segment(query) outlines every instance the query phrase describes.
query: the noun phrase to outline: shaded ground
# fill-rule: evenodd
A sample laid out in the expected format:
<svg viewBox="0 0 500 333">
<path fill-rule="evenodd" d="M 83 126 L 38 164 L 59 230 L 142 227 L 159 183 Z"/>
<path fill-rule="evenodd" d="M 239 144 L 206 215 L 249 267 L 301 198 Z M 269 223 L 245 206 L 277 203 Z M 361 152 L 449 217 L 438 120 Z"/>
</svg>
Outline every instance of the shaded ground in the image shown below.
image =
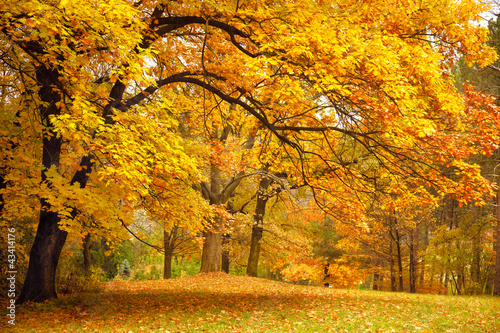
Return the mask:
<svg viewBox="0 0 500 333">
<path fill-rule="evenodd" d="M 104 283 L 100 291 L 71 295 L 43 304 L 30 304 L 17 308 L 15 329 L 7 323 L 6 310 L 2 311 L 1 331 L 26 332 L 264 332 L 500 332 L 500 299 L 489 297 L 459 297 L 348 290 L 338 290 L 320 287 L 298 286 L 256 278 L 231 276 L 223 274 L 205 274 L 181 279 L 146 281 L 125 281 Z M 2 309 L 7 308 L 4 301 Z"/>
</svg>

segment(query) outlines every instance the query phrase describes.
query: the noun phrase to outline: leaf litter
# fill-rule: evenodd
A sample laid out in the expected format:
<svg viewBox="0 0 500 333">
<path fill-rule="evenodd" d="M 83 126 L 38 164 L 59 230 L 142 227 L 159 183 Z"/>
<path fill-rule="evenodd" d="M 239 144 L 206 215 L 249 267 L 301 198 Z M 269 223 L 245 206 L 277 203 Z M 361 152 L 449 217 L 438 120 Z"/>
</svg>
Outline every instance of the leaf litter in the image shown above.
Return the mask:
<svg viewBox="0 0 500 333">
<path fill-rule="evenodd" d="M 458 297 L 324 288 L 315 286 L 303 286 L 244 276 L 231 276 L 220 272 L 169 280 L 131 281 L 117 281 L 102 283 L 99 291 L 63 296 L 56 300 L 40 304 L 30 304 L 17 308 L 15 328 L 3 321 L 0 325 L 2 332 L 6 329 L 15 332 L 222 332 L 472 332 L 497 332 L 500 327 L 500 299 L 489 297 Z"/>
</svg>

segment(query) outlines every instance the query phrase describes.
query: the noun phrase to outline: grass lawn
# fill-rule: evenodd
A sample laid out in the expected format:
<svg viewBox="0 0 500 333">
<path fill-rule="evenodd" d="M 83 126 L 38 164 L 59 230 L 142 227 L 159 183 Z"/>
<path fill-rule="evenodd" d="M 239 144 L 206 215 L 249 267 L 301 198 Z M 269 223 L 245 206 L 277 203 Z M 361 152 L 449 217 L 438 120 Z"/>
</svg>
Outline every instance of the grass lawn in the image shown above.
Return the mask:
<svg viewBox="0 0 500 333">
<path fill-rule="evenodd" d="M 460 297 L 350 290 L 338 290 L 329 288 L 293 285 L 255 278 L 231 276 L 223 274 L 202 274 L 190 277 L 170 280 L 138 281 L 122 281 L 103 283 L 99 292 L 74 294 L 41 304 L 29 304 L 16 308 L 16 327 L 7 323 L 6 301 L 2 302 L 2 321 L 0 325 L 0 332 L 196 332 L 483 332 L 500 332 L 500 298 L 486 297 Z"/>
</svg>

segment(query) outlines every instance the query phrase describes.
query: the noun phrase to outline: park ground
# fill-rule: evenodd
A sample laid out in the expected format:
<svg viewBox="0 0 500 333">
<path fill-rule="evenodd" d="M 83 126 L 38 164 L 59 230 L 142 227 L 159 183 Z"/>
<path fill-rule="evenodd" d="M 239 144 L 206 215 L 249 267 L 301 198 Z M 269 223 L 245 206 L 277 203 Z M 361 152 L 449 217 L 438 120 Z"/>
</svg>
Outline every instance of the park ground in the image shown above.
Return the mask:
<svg viewBox="0 0 500 333">
<path fill-rule="evenodd" d="M 429 295 L 356 290 L 344 290 L 314 286 L 303 286 L 244 276 L 233 276 L 221 274 L 199 274 L 194 276 L 168 280 L 134 281 L 115 281 L 102 283 L 85 291 L 63 295 L 58 299 L 40 304 L 26 304 L 16 308 L 15 327 L 9 324 L 6 310 L 7 302 L 2 302 L 1 332 L 164 332 L 375 332 L 500 332 L 500 298 L 486 297 Z"/>
</svg>

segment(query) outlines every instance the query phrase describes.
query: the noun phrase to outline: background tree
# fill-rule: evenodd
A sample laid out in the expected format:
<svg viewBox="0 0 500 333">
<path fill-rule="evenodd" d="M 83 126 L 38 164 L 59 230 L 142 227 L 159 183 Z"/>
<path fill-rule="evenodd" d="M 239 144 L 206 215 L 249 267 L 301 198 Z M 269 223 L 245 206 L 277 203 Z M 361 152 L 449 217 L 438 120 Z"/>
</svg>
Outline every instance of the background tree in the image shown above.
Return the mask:
<svg viewBox="0 0 500 333">
<path fill-rule="evenodd" d="M 457 65 L 455 69 L 455 73 L 458 82 L 472 82 L 479 90 L 496 98 L 495 104 L 498 104 L 499 88 L 498 81 L 498 75 L 500 71 L 498 67 L 498 61 L 490 65 L 483 68 L 476 66 L 467 66 L 462 59 Z M 500 49 L 500 44 L 498 24 L 498 15 L 499 3 L 496 1 L 492 1 L 492 7 L 489 12 L 489 16 L 484 18 L 488 21 L 488 27 L 491 38 L 488 44 L 498 52 Z M 486 157 L 479 156 L 475 158 L 483 167 L 485 176 L 497 183 L 498 150 L 492 156 Z M 474 221 L 488 221 L 492 214 L 498 217 L 498 202 L 498 193 L 496 202 L 491 202 L 490 209 L 482 209 L 478 212 L 472 213 Z M 476 271 L 473 282 L 484 286 L 484 283 L 478 282 L 480 279 L 481 272 L 490 271 L 490 267 L 481 269 L 479 262 L 482 255 L 477 244 L 474 265 Z M 500 257 L 496 254 L 495 273 L 494 278 L 492 282 L 494 295 L 500 295 Z M 481 239 L 485 240 L 489 238 L 486 236 L 493 226 L 488 226 L 483 223 L 479 223 L 479 228 L 483 232 L 474 232 L 477 236 L 476 243 Z M 495 243 L 493 250 L 498 254 L 500 250 L 499 246 L 500 242 L 500 234 L 497 223 Z M 489 262 L 488 258 L 485 262 Z M 486 285 L 490 284 L 487 281 Z"/>
</svg>

